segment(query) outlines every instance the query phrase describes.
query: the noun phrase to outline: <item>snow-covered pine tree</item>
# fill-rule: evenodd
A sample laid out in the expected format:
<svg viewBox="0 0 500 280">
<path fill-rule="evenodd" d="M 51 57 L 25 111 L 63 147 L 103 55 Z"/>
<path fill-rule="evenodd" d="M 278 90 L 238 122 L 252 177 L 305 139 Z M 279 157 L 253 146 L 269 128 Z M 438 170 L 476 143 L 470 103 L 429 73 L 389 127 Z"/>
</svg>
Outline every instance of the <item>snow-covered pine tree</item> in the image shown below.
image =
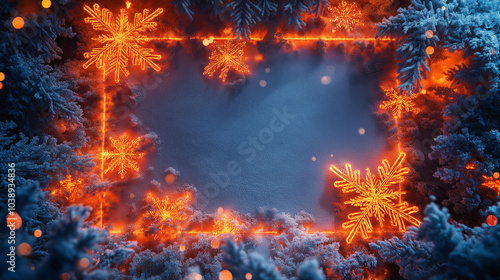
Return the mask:
<svg viewBox="0 0 500 280">
<path fill-rule="evenodd" d="M 183 14 L 188 17 L 189 21 L 193 19 L 193 15 L 194 13 L 191 8 L 192 2 L 192 0 L 172 0 L 172 1 L 170 4 L 174 6 L 176 10 L 179 14 Z"/>
<path fill-rule="evenodd" d="M 259 8 L 260 9 L 260 13 L 259 15 L 264 19 L 268 18 L 270 16 L 275 14 L 277 10 L 278 6 L 278 4 L 273 0 L 257 0 L 256 4 Z"/>
<path fill-rule="evenodd" d="M 251 32 L 250 28 L 256 24 L 261 18 L 257 15 L 260 14 L 260 8 L 251 0 L 235 0 L 228 4 L 231 10 L 230 12 L 230 16 L 234 34 L 237 38 L 239 40 L 241 36 L 245 37 L 248 41 Z"/>
<path fill-rule="evenodd" d="M 284 7 L 284 11 L 285 15 L 287 18 L 287 23 L 295 28 L 297 31 L 301 29 L 305 26 L 305 23 L 302 18 L 302 13 L 309 11 L 309 2 L 306 0 L 289 0 L 291 1 L 287 1 L 287 3 Z"/>
</svg>

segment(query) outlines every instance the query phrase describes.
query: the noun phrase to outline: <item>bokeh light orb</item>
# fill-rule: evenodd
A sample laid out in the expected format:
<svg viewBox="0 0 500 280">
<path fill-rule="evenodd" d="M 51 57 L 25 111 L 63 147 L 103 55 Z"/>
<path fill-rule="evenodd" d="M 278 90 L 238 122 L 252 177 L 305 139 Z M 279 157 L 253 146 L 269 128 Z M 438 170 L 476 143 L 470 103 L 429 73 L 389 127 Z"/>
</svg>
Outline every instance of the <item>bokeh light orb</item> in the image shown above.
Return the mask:
<svg viewBox="0 0 500 280">
<path fill-rule="evenodd" d="M 219 275 L 219 280 L 232 280 L 233 278 L 231 272 L 227 270 L 222 270 Z"/>
<path fill-rule="evenodd" d="M 17 248 L 17 252 L 22 256 L 29 256 L 31 252 L 31 246 L 27 243 L 24 242 L 24 243 L 19 244 Z"/>
<path fill-rule="evenodd" d="M 491 215 L 487 216 L 487 217 L 486 221 L 489 226 L 495 226 L 497 223 L 497 217 L 494 215 Z"/>
<path fill-rule="evenodd" d="M 24 19 L 21 17 L 17 17 L 13 19 L 12 24 L 15 29 L 20 29 L 24 27 Z"/>
<path fill-rule="evenodd" d="M 22 225 L 22 220 L 18 213 L 14 211 L 15 212 L 12 212 L 7 215 L 6 222 L 9 227 L 14 224 L 14 228 L 12 229 L 16 230 L 19 229 Z"/>
<path fill-rule="evenodd" d="M 176 181 L 177 177 L 176 175 L 172 173 L 167 173 L 169 174 L 166 174 L 164 179 L 167 184 L 172 184 Z"/>
<path fill-rule="evenodd" d="M 426 49 L 426 53 L 429 55 L 435 54 L 434 53 L 435 51 L 433 47 L 432 46 L 428 46 Z"/>
<path fill-rule="evenodd" d="M 211 246 L 214 250 L 215 249 L 219 248 L 220 244 L 220 241 L 217 239 L 212 239 L 211 242 Z"/>
<path fill-rule="evenodd" d="M 42 3 L 42 7 L 47 9 L 51 7 L 51 3 L 52 4 L 50 0 L 43 0 Z"/>
<path fill-rule="evenodd" d="M 82 268 L 86 268 L 89 267 L 90 264 L 90 260 L 87 258 L 81 258 L 79 262 L 79 266 Z"/>
<path fill-rule="evenodd" d="M 42 235 L 42 231 L 40 229 L 36 229 L 34 232 L 34 236 L 38 238 Z"/>
</svg>

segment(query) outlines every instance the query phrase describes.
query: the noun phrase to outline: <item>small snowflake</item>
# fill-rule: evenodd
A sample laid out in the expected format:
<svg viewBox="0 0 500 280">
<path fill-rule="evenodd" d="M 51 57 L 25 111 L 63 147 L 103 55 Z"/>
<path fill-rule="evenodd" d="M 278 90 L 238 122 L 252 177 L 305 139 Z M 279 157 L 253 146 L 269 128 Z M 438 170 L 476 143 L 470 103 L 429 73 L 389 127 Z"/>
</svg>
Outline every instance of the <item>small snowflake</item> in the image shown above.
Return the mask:
<svg viewBox="0 0 500 280">
<path fill-rule="evenodd" d="M 411 96 L 407 96 L 409 95 L 404 93 L 398 95 L 398 91 L 394 88 L 390 88 L 384 90 L 389 100 L 383 102 L 380 106 L 381 109 L 388 110 L 392 110 L 393 116 L 395 119 L 399 119 L 401 116 L 403 111 L 410 112 L 414 109 L 415 105 L 413 100 L 417 94 Z"/>
<path fill-rule="evenodd" d="M 147 66 L 149 66 L 158 72 L 160 68 L 153 60 L 159 60 L 162 56 L 153 54 L 153 49 L 149 48 L 143 48 L 140 44 L 152 40 L 140 33 L 147 30 L 151 31 L 156 29 L 157 23 L 152 20 L 164 11 L 160 8 L 151 13 L 146 9 L 142 13 L 136 13 L 134 17 L 134 22 L 130 23 L 125 9 L 120 9 L 120 14 L 115 21 L 112 20 L 113 14 L 106 8 L 101 9 L 98 4 L 94 4 L 92 9 L 86 4 L 83 9 L 91 15 L 85 19 L 85 22 L 91 24 L 94 30 L 104 32 L 96 38 L 91 38 L 102 45 L 102 47 L 91 49 L 93 51 L 83 54 L 88 60 L 83 66 L 86 70 L 90 65 L 95 64 L 98 69 L 103 69 L 103 73 L 104 77 L 113 71 L 115 75 L 115 81 L 119 82 L 121 73 L 128 77 L 129 73 L 126 67 L 130 59 L 132 60 L 132 65 L 139 65 L 143 70 Z"/>
<path fill-rule="evenodd" d="M 356 28 L 364 26 L 362 19 L 362 14 L 355 2 L 350 3 L 346 1 L 342 1 L 339 5 L 335 7 L 331 5 L 328 5 L 327 12 L 329 16 L 328 20 L 332 26 L 332 31 L 343 30 L 349 33 L 353 31 Z"/>
<path fill-rule="evenodd" d="M 118 168 L 118 173 L 121 177 L 123 179 L 128 170 L 131 169 L 138 172 L 139 168 L 137 162 L 138 159 L 141 159 L 144 153 L 139 153 L 135 152 L 139 145 L 140 137 L 133 140 L 129 140 L 128 136 L 124 134 L 117 141 L 111 137 L 109 139 L 114 150 L 115 151 L 104 151 L 103 156 L 105 160 L 110 159 L 110 163 L 105 171 L 105 174 Z"/>
<path fill-rule="evenodd" d="M 149 194 L 148 199 L 150 203 L 151 203 L 154 209 L 153 211 L 149 211 L 146 213 L 146 217 L 157 218 L 161 219 L 162 221 L 168 219 L 172 221 L 181 221 L 187 219 L 187 215 L 184 210 L 185 209 L 190 198 L 190 194 L 186 194 L 170 202 L 168 195 L 163 199 L 158 198 Z"/>
<path fill-rule="evenodd" d="M 225 82 L 229 71 L 232 67 L 236 72 L 245 74 L 250 72 L 248 65 L 246 63 L 246 59 L 244 55 L 244 51 L 246 44 L 245 42 L 235 42 L 231 40 L 227 40 L 223 43 L 215 43 L 211 54 L 209 58 L 209 64 L 205 68 L 203 74 L 212 77 L 216 71 L 220 71 L 219 79 L 220 77 L 223 82 Z"/>
<path fill-rule="evenodd" d="M 392 226 L 398 226 L 399 230 L 403 232 L 406 230 L 405 221 L 417 226 L 420 226 L 420 221 L 410 215 L 418 211 L 418 206 L 409 207 L 407 202 L 402 202 L 397 204 L 393 201 L 401 197 L 405 192 L 391 189 L 391 186 L 400 183 L 404 181 L 404 176 L 409 172 L 409 168 L 401 166 L 406 155 L 403 151 L 391 166 L 387 160 L 382 161 L 383 166 L 378 166 L 379 179 L 372 175 L 369 169 L 366 170 L 366 179 L 361 183 L 359 170 L 353 171 L 350 164 L 346 164 L 346 174 L 335 166 L 331 165 L 330 170 L 342 179 L 334 183 L 335 187 L 341 188 L 344 193 L 348 193 L 355 192 L 358 196 L 343 203 L 359 207 L 360 211 L 348 215 L 348 221 L 342 224 L 343 229 L 351 230 L 346 240 L 350 244 L 357 233 L 361 232 L 363 238 L 368 238 L 368 234 L 374 230 L 371 221 L 372 216 L 379 221 L 381 228 L 383 224 L 386 215 L 389 215 Z"/>
<path fill-rule="evenodd" d="M 226 214 L 222 214 L 220 218 L 215 221 L 214 225 L 213 234 L 215 235 L 230 234 L 234 234 L 238 232 L 237 223 L 232 219 L 230 215 Z"/>
</svg>

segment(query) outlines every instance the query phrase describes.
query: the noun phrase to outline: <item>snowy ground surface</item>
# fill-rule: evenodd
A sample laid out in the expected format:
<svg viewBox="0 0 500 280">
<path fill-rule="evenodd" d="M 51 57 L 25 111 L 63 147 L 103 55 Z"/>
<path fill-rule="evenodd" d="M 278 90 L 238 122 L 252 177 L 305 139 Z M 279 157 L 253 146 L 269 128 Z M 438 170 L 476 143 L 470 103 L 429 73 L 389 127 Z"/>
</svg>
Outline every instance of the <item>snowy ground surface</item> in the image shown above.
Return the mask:
<svg viewBox="0 0 500 280">
<path fill-rule="evenodd" d="M 328 170 L 329 165 L 351 163 L 364 174 L 365 167 L 375 168 L 379 163 L 386 148 L 385 135 L 377 130 L 373 112 L 375 106 L 373 98 L 374 86 L 351 82 L 352 68 L 341 55 L 328 55 L 320 60 L 307 53 L 293 54 L 282 54 L 270 61 L 254 66 L 249 82 L 237 93 L 228 92 L 217 80 L 205 80 L 201 74 L 203 66 L 193 58 L 180 53 L 178 63 L 179 67 L 167 75 L 163 74 L 161 83 L 147 92 L 136 113 L 141 122 L 159 136 L 161 143 L 157 155 L 152 158 L 150 163 L 154 170 L 154 176 L 160 182 L 164 168 L 173 167 L 181 173 L 180 182 L 192 184 L 207 198 L 199 203 L 206 211 L 214 211 L 219 207 L 230 208 L 242 212 L 253 212 L 257 206 L 273 207 L 293 215 L 302 210 L 312 213 L 323 227 L 330 227 L 334 221 L 330 204 L 334 197 L 326 197 L 329 188 L 333 188 L 326 178 L 331 177 Z M 331 83 L 327 85 L 320 83 L 323 76 L 331 76 Z M 264 88 L 258 84 L 263 79 L 267 84 Z M 363 127 L 366 132 L 362 135 L 357 131 Z M 283 120 L 284 111 L 290 115 Z M 258 143 L 251 144 L 252 139 Z"/>
</svg>

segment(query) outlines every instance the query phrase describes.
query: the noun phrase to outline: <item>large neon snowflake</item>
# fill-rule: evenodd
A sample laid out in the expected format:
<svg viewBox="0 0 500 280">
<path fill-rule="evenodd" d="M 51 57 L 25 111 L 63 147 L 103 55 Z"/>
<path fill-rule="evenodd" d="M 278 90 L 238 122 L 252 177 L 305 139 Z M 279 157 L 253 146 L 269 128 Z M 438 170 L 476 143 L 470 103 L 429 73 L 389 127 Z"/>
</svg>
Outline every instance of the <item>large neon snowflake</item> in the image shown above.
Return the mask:
<svg viewBox="0 0 500 280">
<path fill-rule="evenodd" d="M 410 96 L 404 93 L 399 95 L 398 92 L 395 88 L 389 88 L 384 90 L 389 100 L 383 102 L 380 106 L 381 109 L 387 110 L 391 110 L 394 118 L 398 120 L 401 116 L 403 111 L 410 112 L 414 109 L 415 105 L 413 100 L 417 94 Z"/>
<path fill-rule="evenodd" d="M 130 141 L 127 135 L 123 134 L 120 138 L 116 140 L 111 137 L 109 139 L 114 151 L 104 151 L 103 154 L 104 159 L 106 160 L 110 159 L 110 163 L 104 172 L 107 173 L 116 169 L 118 169 L 118 173 L 121 177 L 123 179 L 126 173 L 131 169 L 135 171 L 139 171 L 137 160 L 141 159 L 144 153 L 137 153 L 136 150 L 138 148 L 140 137 L 139 137 Z"/>
<path fill-rule="evenodd" d="M 343 180 L 334 182 L 335 187 L 341 188 L 344 193 L 348 193 L 355 192 L 358 196 L 343 203 L 359 207 L 360 211 L 348 214 L 348 221 L 342 224 L 343 229 L 351 230 L 346 240 L 350 244 L 357 233 L 361 232 L 363 238 L 368 238 L 368 233 L 373 232 L 373 227 L 371 221 L 372 216 L 379 221 L 381 228 L 383 224 L 386 215 L 389 215 L 391 224 L 398 227 L 400 231 L 406 231 L 405 221 L 417 226 L 420 226 L 420 221 L 410 215 L 418 211 L 418 206 L 409 207 L 407 202 L 398 203 L 392 202 L 406 193 L 403 191 L 395 191 L 390 187 L 404 181 L 404 176 L 409 172 L 409 168 L 402 166 L 406 154 L 401 152 L 395 162 L 391 166 L 387 160 L 383 160 L 382 165 L 378 167 L 379 179 L 372 175 L 369 169 L 366 169 L 366 179 L 361 183 L 359 170 L 353 171 L 350 164 L 346 164 L 346 174 L 335 166 L 331 165 L 330 170 Z"/>
<path fill-rule="evenodd" d="M 237 42 L 230 40 L 225 40 L 225 43 L 215 43 L 211 54 L 209 58 L 209 64 L 205 68 L 203 74 L 212 77 L 216 71 L 220 71 L 219 79 L 220 77 L 224 83 L 225 82 L 229 71 L 231 68 L 240 73 L 246 74 L 250 72 L 248 65 L 246 63 L 246 59 L 244 55 L 244 51 L 246 44 L 245 42 Z"/>
<path fill-rule="evenodd" d="M 94 30 L 103 31 L 103 33 L 96 38 L 91 38 L 102 45 L 102 47 L 92 49 L 83 56 L 89 60 L 82 66 L 86 69 L 94 63 L 98 69 L 103 69 L 103 79 L 113 71 L 115 75 L 115 81 L 119 82 L 121 73 L 128 77 L 129 73 L 127 66 L 130 59 L 133 65 L 139 65 L 143 70 L 147 66 L 149 66 L 158 72 L 160 68 L 154 61 L 159 60 L 162 56 L 153 54 L 153 49 L 149 48 L 143 48 L 140 44 L 152 40 L 140 33 L 149 30 L 151 31 L 156 29 L 157 23 L 152 20 L 163 12 L 162 8 L 157 9 L 150 15 L 149 10 L 144 9 L 142 14 L 138 13 L 135 14 L 133 23 L 130 23 L 125 9 L 121 9 L 119 15 L 116 20 L 112 20 L 113 14 L 106 8 L 101 9 L 98 4 L 94 4 L 92 9 L 86 4 L 83 9 L 91 15 L 85 18 L 85 22 L 91 24 Z"/>
<path fill-rule="evenodd" d="M 355 2 L 350 3 L 346 1 L 341 1 L 339 5 L 337 6 L 328 5 L 327 12 L 329 16 L 328 20 L 331 24 L 333 32 L 340 30 L 344 30 L 349 33 L 353 31 L 356 28 L 364 26 L 364 24 L 362 21 L 362 14 Z"/>
</svg>

